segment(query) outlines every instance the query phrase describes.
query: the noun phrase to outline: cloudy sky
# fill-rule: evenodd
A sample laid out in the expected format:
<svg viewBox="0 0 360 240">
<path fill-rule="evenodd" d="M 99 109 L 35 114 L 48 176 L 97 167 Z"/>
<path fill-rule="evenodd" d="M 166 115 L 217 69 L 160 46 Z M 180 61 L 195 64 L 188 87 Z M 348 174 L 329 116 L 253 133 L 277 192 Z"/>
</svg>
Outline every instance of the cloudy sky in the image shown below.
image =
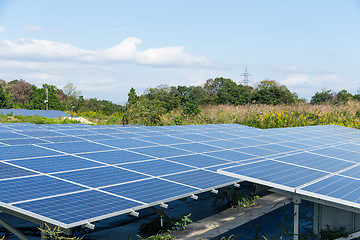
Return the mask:
<svg viewBox="0 0 360 240">
<path fill-rule="evenodd" d="M 172 85 L 202 85 L 208 78 L 225 77 L 237 82 L 243 81 L 241 75 L 248 68 L 252 86 L 265 79 L 275 80 L 287 86 L 290 90 L 298 93 L 300 97 L 310 99 L 315 92 L 325 89 L 336 91 L 345 89 L 354 94 L 360 85 L 360 0 L 316 0 L 291 1 L 285 0 L 263 1 L 228 0 L 224 1 L 212 0 L 185 1 L 175 0 L 141 0 L 137 1 L 107 0 L 102 1 L 88 0 L 0 0 L 0 79 L 6 80 L 23 79 L 40 87 L 44 83 L 53 84 L 61 88 L 69 82 L 73 83 L 83 94 L 85 98 L 94 97 L 120 103 L 126 102 L 129 89 L 134 86 L 138 94 L 143 93 L 145 89 L 163 84 Z"/>
</svg>

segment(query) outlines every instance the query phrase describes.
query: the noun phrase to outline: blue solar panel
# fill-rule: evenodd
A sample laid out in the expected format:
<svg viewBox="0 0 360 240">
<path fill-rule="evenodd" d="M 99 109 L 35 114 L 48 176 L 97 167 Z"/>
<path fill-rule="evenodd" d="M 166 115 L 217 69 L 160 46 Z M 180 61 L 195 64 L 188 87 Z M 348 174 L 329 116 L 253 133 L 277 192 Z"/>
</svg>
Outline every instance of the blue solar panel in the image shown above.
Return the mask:
<svg viewBox="0 0 360 240">
<path fill-rule="evenodd" d="M 322 149 L 312 150 L 311 152 L 322 155 L 329 156 L 337 158 L 355 162 L 359 163 L 360 161 L 360 157 L 359 153 L 351 151 L 333 147 L 327 147 Z"/>
<path fill-rule="evenodd" d="M 192 152 L 177 149 L 165 146 L 158 146 L 156 147 L 151 147 L 134 149 L 133 151 L 136 152 L 151 156 L 159 158 L 168 157 L 178 156 L 190 154 Z"/>
<path fill-rule="evenodd" d="M 277 184 L 285 186 L 294 188 L 319 178 L 326 176 L 328 174 L 323 172 L 301 167 L 278 162 L 270 160 L 263 160 L 265 161 L 256 162 L 249 164 L 234 167 L 226 169 L 223 169 L 223 171 L 237 175 L 245 179 L 251 178 L 258 179 L 262 181 L 266 181 L 270 185 Z"/>
<path fill-rule="evenodd" d="M 66 142 L 83 141 L 85 140 L 75 137 L 67 136 L 69 137 L 49 137 L 39 138 L 45 141 L 55 143 Z"/>
<path fill-rule="evenodd" d="M 59 129 L 61 130 L 57 130 L 55 131 L 66 135 L 73 136 L 78 136 L 89 135 L 93 135 L 96 133 L 94 132 L 93 132 L 81 129 L 68 129 L 70 130 L 64 129 Z"/>
<path fill-rule="evenodd" d="M 360 181 L 356 179 L 338 176 L 335 175 L 320 181 L 312 184 L 301 189 L 306 191 L 331 197 L 348 201 L 356 203 L 360 203 Z"/>
<path fill-rule="evenodd" d="M 242 153 L 251 154 L 255 156 L 269 156 L 279 153 L 268 149 L 267 149 L 259 147 L 248 147 L 244 148 L 234 149 L 234 151 L 238 151 Z"/>
<path fill-rule="evenodd" d="M 93 218 L 106 218 L 106 216 L 104 215 L 117 213 L 123 211 L 142 205 L 141 203 L 128 200 L 93 190 L 91 191 L 82 192 L 61 196 L 51 198 L 28 202 L 17 204 L 14 206 L 52 219 L 61 223 L 77 225 L 85 224 L 85 223 Z"/>
<path fill-rule="evenodd" d="M 203 170 L 196 170 L 194 171 L 176 174 L 164 177 L 164 179 L 166 179 L 180 183 L 190 186 L 203 189 L 207 189 L 212 187 L 216 187 L 222 185 L 229 185 L 235 182 L 240 180 L 235 178 L 219 175 L 219 174 Z"/>
<path fill-rule="evenodd" d="M 20 138 L 24 138 L 24 135 L 16 133 L 10 132 L 0 132 L 0 137 L 1 141 L 3 139 L 9 139 Z"/>
<path fill-rule="evenodd" d="M 221 148 L 228 149 L 238 148 L 247 146 L 247 145 L 224 140 L 218 140 L 216 141 L 210 141 L 206 142 L 206 144 L 219 147 Z"/>
<path fill-rule="evenodd" d="M 46 156 L 59 155 L 59 153 L 57 152 L 42 148 L 37 146 L 31 145 L 22 145 L 20 146 L 12 146 L 0 147 L 0 160 L 18 159 L 23 158 L 31 158 L 35 157 Z"/>
<path fill-rule="evenodd" d="M 104 167 L 84 170 L 80 170 L 76 171 L 54 174 L 54 176 L 91 187 L 98 187 L 112 185 L 142 179 L 147 177 L 146 175 L 140 174 L 125 170 L 108 166 L 110 167 Z"/>
<path fill-rule="evenodd" d="M 324 171 L 333 172 L 335 172 L 354 165 L 354 163 L 340 160 L 324 156 L 312 154 L 310 153 L 299 153 L 297 154 L 291 155 L 277 158 L 278 162 L 279 161 L 295 164 L 301 166 L 312 168 Z"/>
<path fill-rule="evenodd" d="M 255 156 L 253 155 L 248 154 L 235 151 L 231 150 L 226 150 L 222 151 L 214 152 L 210 153 L 206 153 L 206 155 L 214 156 L 215 157 L 230 161 L 243 161 L 243 160 L 255 158 Z"/>
<path fill-rule="evenodd" d="M 356 186 L 348 179 L 359 180 L 360 166 L 356 166 L 360 159 L 357 155 L 360 145 L 348 142 L 360 139 L 359 131 L 338 127 L 305 127 L 281 129 L 261 130 L 233 124 L 153 127 L 133 126 L 92 126 L 71 124 L 66 125 L 0 124 L 0 188 L 4 201 L 39 215 L 40 220 L 46 217 L 60 222 L 51 223 L 64 227 L 81 225 L 90 219 L 97 220 L 131 211 L 132 206 L 141 209 L 162 201 L 169 201 L 217 187 L 229 185 L 243 178 L 259 183 L 287 190 L 296 188 L 308 194 L 311 186 L 320 189 L 320 183 L 324 184 L 329 174 L 337 174 L 343 184 L 353 188 Z M 341 199 L 350 192 L 339 191 L 328 197 Z M 3 142 L 9 144 L 27 144 L 19 146 L 1 146 Z M 225 173 L 234 177 L 222 175 L 216 172 L 219 168 L 221 173 Z M 356 196 L 350 193 L 347 202 Z M 320 148 L 325 145 L 339 143 L 341 144 Z M 42 189 L 50 193 L 42 193 L 37 189 Z M 54 185 L 53 190 L 45 181 Z M 29 192 L 31 188 L 35 188 L 34 194 Z M 115 204 L 124 204 L 124 206 L 112 206 Z M 39 144 L 43 141 L 52 142 Z"/>
<path fill-rule="evenodd" d="M 31 131 L 24 131 L 20 133 L 22 134 L 31 137 L 57 137 L 66 136 L 63 134 L 51 131 L 43 130 L 33 130 Z"/>
<path fill-rule="evenodd" d="M 223 149 L 213 146 L 211 146 L 200 143 L 189 143 L 187 144 L 181 144 L 173 145 L 173 147 L 185 150 L 190 151 L 194 153 L 200 153 L 209 152 L 221 150 Z"/>
<path fill-rule="evenodd" d="M 114 151 L 98 152 L 94 153 L 78 154 L 78 156 L 79 156 L 94 160 L 109 164 L 119 164 L 131 162 L 135 162 L 139 161 L 152 159 L 152 157 L 147 156 L 140 154 L 131 152 L 124 150 L 118 150 Z"/>
<path fill-rule="evenodd" d="M 26 170 L 14 166 L 8 165 L 10 164 L 2 163 L 0 161 L 0 179 L 5 179 L 18 177 L 32 175 L 36 174 L 36 173 Z"/>
<path fill-rule="evenodd" d="M 41 146 L 59 151 L 67 153 L 83 153 L 90 152 L 103 151 L 110 150 L 114 149 L 114 148 L 95 143 L 85 141 L 87 142 L 76 142 L 56 143 L 42 144 Z"/>
<path fill-rule="evenodd" d="M 46 173 L 65 171 L 78 169 L 95 167 L 102 166 L 102 164 L 87 160 L 78 157 L 67 155 L 62 156 L 48 157 L 22 160 L 16 160 L 8 161 L 9 163 L 17 165 L 23 167 L 41 172 Z"/>
<path fill-rule="evenodd" d="M 102 190 L 119 195 L 147 203 L 151 203 L 160 201 L 164 201 L 171 198 L 175 196 L 188 196 L 192 193 L 198 190 L 198 189 L 190 187 L 159 179 L 149 179 L 140 181 L 101 189 Z"/>
<path fill-rule="evenodd" d="M 149 137 L 140 138 L 145 141 L 149 141 L 154 143 L 167 145 L 169 144 L 173 144 L 186 143 L 190 141 L 186 140 L 170 136 L 166 136 L 165 135 L 161 136 Z"/>
<path fill-rule="evenodd" d="M 25 138 L 21 139 L 14 139 L 4 140 L 0 140 L 0 142 L 4 144 L 13 146 L 18 145 L 35 144 L 43 143 L 47 143 L 47 141 L 42 140 L 34 138 Z"/>
<path fill-rule="evenodd" d="M 150 160 L 152 161 L 139 162 L 121 165 L 121 167 L 138 172 L 144 173 L 147 174 L 154 176 L 158 176 L 170 174 L 178 172 L 193 170 L 194 168 L 175 163 L 170 162 L 163 160 Z"/>
<path fill-rule="evenodd" d="M 97 140 L 96 142 L 111 146 L 118 148 L 126 149 L 131 148 L 145 147 L 152 146 L 156 145 L 157 144 L 147 142 L 145 141 L 134 139 L 117 139 L 113 140 Z"/>
<path fill-rule="evenodd" d="M 0 181 L 0 192 L 3 194 L 0 194 L 0 202 L 11 203 L 33 199 L 55 195 L 60 194 L 83 190 L 84 188 L 79 186 L 46 176 L 33 176 L 35 177 L 30 177 L 15 179 Z"/>
<path fill-rule="evenodd" d="M 72 116 L 70 114 L 66 113 L 56 110 L 35 110 L 17 109 L 0 109 L 0 114 L 6 115 L 9 114 L 15 115 L 30 116 L 39 116 L 49 118 L 53 118 L 68 117 Z"/>
<path fill-rule="evenodd" d="M 264 145 L 260 146 L 260 148 L 265 149 L 267 149 L 275 152 L 284 153 L 296 151 L 296 149 L 294 148 L 284 146 L 276 144 L 267 144 L 269 145 Z"/>
<path fill-rule="evenodd" d="M 207 136 L 194 133 L 192 134 L 187 134 L 177 135 L 177 137 L 182 138 L 186 140 L 195 141 L 205 141 L 214 140 L 217 138 Z"/>
<path fill-rule="evenodd" d="M 206 167 L 228 163 L 228 161 L 222 160 L 217 158 L 199 154 L 194 154 L 196 155 L 190 155 L 177 157 L 169 158 L 167 159 L 176 162 L 182 163 L 188 165 L 201 168 Z"/>
</svg>

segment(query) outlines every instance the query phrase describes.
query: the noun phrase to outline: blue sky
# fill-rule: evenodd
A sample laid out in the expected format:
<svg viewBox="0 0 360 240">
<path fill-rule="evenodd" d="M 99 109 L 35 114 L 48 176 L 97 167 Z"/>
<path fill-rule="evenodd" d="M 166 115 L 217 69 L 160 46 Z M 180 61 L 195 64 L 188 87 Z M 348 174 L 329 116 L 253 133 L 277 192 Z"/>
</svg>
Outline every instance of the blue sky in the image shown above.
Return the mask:
<svg viewBox="0 0 360 240">
<path fill-rule="evenodd" d="M 246 67 L 251 75 L 250 79 L 253 86 L 265 79 L 276 80 L 304 98 L 310 99 L 314 93 L 323 89 L 330 89 L 334 91 L 345 89 L 354 94 L 360 85 L 360 1 L 311 0 L 295 1 L 251 1 L 231 0 L 221 1 L 205 0 L 191 1 L 147 0 L 139 1 L 45 0 L 0 0 L 0 78 L 9 81 L 16 79 L 23 79 L 40 87 L 44 83 L 53 84 L 61 88 L 71 81 L 86 98 L 94 97 L 120 103 L 126 102 L 129 89 L 134 86 L 138 94 L 142 94 L 146 88 L 162 85 L 202 85 L 208 78 L 224 77 L 240 83 Z"/>
</svg>

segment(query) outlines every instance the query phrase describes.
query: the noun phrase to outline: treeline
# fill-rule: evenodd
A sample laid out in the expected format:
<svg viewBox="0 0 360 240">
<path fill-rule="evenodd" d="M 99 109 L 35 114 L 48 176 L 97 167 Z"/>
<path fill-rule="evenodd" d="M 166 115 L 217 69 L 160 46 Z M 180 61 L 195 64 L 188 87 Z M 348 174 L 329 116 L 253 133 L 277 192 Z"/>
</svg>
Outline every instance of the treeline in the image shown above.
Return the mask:
<svg viewBox="0 0 360 240">
<path fill-rule="evenodd" d="M 21 79 L 8 82 L 0 79 L 0 108 L 7 108 L 28 109 L 33 110 L 31 109 L 41 110 L 46 109 L 46 104 L 48 104 L 48 109 L 54 110 L 82 112 L 91 111 L 97 111 L 106 114 L 111 114 L 115 112 L 123 111 L 123 107 L 106 100 L 99 100 L 95 98 L 85 99 L 72 83 L 67 84 L 63 89 L 61 89 L 53 85 L 45 84 L 40 88 Z"/>
<path fill-rule="evenodd" d="M 62 90 L 54 85 L 44 84 L 39 88 L 23 80 L 15 80 L 8 82 L 0 79 L 0 108 L 46 109 L 46 104 L 45 100 L 48 98 L 48 108 L 55 110 L 66 110 L 80 113 L 89 112 L 97 112 L 106 115 L 121 115 L 123 124 L 136 122 L 136 119 L 147 119 L 150 125 L 160 121 L 162 115 L 175 110 L 180 111 L 183 116 L 195 115 L 200 113 L 200 106 L 205 105 L 231 105 L 264 104 L 269 105 L 305 103 L 306 99 L 300 99 L 296 93 L 291 91 L 284 85 L 272 80 L 266 80 L 262 81 L 254 87 L 238 84 L 230 79 L 220 77 L 213 79 L 208 79 L 203 86 L 170 86 L 164 85 L 154 88 L 150 88 L 140 95 L 137 94 L 134 88 L 130 89 L 128 96 L 128 100 L 125 106 L 118 105 L 106 100 L 99 100 L 95 98 L 85 99 L 80 91 L 71 83 L 67 84 Z M 353 95 L 344 90 L 337 92 L 333 92 L 330 90 L 324 90 L 312 96 L 310 103 L 315 104 L 329 103 L 334 104 L 340 104 L 352 100 L 360 100 L 360 95 Z"/>
</svg>

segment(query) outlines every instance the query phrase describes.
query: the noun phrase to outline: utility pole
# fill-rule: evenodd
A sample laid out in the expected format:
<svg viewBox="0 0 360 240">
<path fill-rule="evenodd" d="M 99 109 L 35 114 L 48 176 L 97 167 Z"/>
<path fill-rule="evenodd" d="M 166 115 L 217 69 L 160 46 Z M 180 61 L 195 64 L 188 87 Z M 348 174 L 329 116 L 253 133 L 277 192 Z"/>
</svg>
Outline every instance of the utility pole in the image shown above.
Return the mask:
<svg viewBox="0 0 360 240">
<path fill-rule="evenodd" d="M 252 76 L 252 75 L 248 73 L 247 68 L 245 68 L 245 72 L 241 75 L 243 77 L 243 81 L 240 82 L 244 84 L 242 85 L 248 86 L 251 81 L 247 78 L 250 76 Z"/>
<path fill-rule="evenodd" d="M 48 89 L 46 86 L 46 100 L 44 102 L 46 105 L 46 110 L 48 110 Z"/>
</svg>

